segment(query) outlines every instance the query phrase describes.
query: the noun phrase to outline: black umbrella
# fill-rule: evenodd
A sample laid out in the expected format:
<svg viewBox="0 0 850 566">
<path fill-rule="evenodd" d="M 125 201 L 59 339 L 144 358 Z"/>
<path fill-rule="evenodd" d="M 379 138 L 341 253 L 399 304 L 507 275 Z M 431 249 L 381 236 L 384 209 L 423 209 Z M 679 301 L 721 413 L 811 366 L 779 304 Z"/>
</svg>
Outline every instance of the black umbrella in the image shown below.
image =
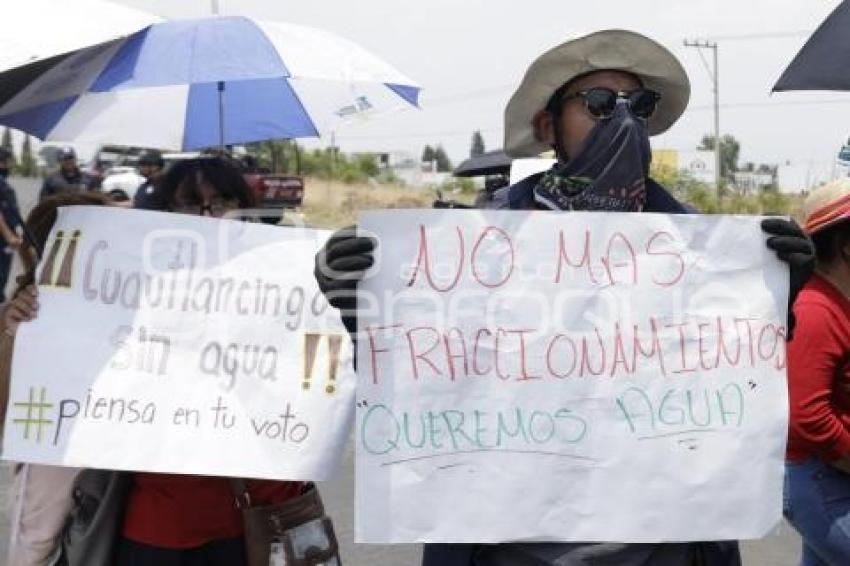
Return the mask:
<svg viewBox="0 0 850 566">
<path fill-rule="evenodd" d="M 485 153 L 479 156 L 469 158 L 460 164 L 454 171 L 453 175 L 457 177 L 470 177 L 486 175 L 508 175 L 510 172 L 510 167 L 512 159 L 502 149 Z"/>
<path fill-rule="evenodd" d="M 842 91 L 850 91 L 850 34 L 850 0 L 844 0 L 819 27 L 806 43 L 785 71 L 773 88 L 774 91 L 813 90 Z"/>
<path fill-rule="evenodd" d="M 14 68 L 3 72 L 0 82 L 0 106 L 6 103 L 33 81 L 48 70 L 61 62 L 71 55 L 66 53 L 37 61 Z"/>
</svg>

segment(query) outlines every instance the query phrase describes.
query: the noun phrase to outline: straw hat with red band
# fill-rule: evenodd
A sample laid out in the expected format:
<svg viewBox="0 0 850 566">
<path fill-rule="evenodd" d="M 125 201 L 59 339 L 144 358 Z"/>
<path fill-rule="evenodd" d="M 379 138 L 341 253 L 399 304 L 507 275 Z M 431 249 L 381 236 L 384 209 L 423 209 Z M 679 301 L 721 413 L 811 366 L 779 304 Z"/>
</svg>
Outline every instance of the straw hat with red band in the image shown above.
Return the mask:
<svg viewBox="0 0 850 566">
<path fill-rule="evenodd" d="M 850 178 L 843 178 L 827 184 L 813 191 L 806 199 L 803 208 L 805 218 L 803 229 L 807 235 L 812 235 L 846 220 L 850 220 Z"/>
</svg>

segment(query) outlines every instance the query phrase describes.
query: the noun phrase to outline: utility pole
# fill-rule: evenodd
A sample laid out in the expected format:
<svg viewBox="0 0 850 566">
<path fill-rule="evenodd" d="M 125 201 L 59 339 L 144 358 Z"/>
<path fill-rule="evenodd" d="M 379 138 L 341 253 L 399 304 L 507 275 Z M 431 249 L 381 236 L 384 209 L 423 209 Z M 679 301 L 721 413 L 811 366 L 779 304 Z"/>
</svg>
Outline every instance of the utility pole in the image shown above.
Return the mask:
<svg viewBox="0 0 850 566">
<path fill-rule="evenodd" d="M 219 5 L 218 0 L 211 0 L 211 6 L 212 14 L 214 15 L 218 15 L 219 13 Z"/>
<path fill-rule="evenodd" d="M 684 40 L 684 46 L 689 47 L 696 48 L 711 79 L 713 84 L 714 104 L 714 120 L 715 158 L 716 192 L 718 203 L 720 206 L 722 177 L 721 176 L 721 149 L 720 126 L 719 97 L 719 78 L 718 55 L 718 45 L 716 42 L 695 40 L 692 41 Z M 702 53 L 702 48 L 711 49 L 713 52 L 713 68 L 709 69 L 706 61 Z"/>
</svg>

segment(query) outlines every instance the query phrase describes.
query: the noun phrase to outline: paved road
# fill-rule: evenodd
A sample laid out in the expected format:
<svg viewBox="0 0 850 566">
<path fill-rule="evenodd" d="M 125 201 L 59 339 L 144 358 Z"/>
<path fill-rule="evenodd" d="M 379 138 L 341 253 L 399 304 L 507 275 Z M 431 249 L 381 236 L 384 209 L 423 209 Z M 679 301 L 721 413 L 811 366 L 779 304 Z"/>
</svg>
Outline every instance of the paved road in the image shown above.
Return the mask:
<svg viewBox="0 0 850 566">
<path fill-rule="evenodd" d="M 346 566 L 414 566 L 419 564 L 421 553 L 421 545 L 397 545 L 393 546 L 354 544 L 354 465 L 353 440 L 347 446 L 343 464 L 333 480 L 321 484 L 321 488 L 326 505 L 334 519 L 338 537 L 342 546 L 342 553 Z M 743 543 L 744 562 L 746 566 L 796 566 L 799 560 L 799 539 L 790 527 L 784 525 L 776 535 L 759 541 Z M 22 210 L 28 211 L 35 202 L 40 184 L 32 180 L 13 179 L 12 183 L 17 191 Z M 0 566 L 5 564 L 9 525 L 7 513 L 0 513 Z M 5 502 L 9 485 L 9 471 L 4 464 L 0 470 L 0 501 Z"/>
</svg>

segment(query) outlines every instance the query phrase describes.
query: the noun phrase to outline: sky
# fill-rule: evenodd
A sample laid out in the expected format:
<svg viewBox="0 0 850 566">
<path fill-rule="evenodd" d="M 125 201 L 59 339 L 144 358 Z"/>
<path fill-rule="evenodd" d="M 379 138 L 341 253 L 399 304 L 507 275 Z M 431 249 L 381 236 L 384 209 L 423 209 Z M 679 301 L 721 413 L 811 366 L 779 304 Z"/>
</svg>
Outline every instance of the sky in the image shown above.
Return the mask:
<svg viewBox="0 0 850 566">
<path fill-rule="evenodd" d="M 419 156 L 425 144 L 442 144 L 456 164 L 468 156 L 473 130 L 481 130 L 488 149 L 501 148 L 503 108 L 531 61 L 545 50 L 578 35 L 595 30 L 620 27 L 644 33 L 666 45 L 681 60 L 692 81 L 692 95 L 687 112 L 672 129 L 652 141 L 655 148 L 694 150 L 703 134 L 713 131 L 712 88 L 708 72 L 697 49 L 683 47 L 683 39 L 714 39 L 719 45 L 721 133 L 734 135 L 741 143 L 741 162 L 774 163 L 830 163 L 850 133 L 850 93 L 769 93 L 773 84 L 813 30 L 840 3 L 836 0 L 609 0 L 602 2 L 563 0 L 339 0 L 218 0 L 220 13 L 286 21 L 323 28 L 361 44 L 422 85 L 421 110 L 409 109 L 337 131 L 336 142 L 343 151 L 407 151 Z M 209 16 L 212 0 L 117 0 L 122 4 L 170 18 Z M 310 145 L 327 146 L 331 140 L 327 137 Z M 710 67 L 711 51 L 703 52 Z"/>
</svg>

